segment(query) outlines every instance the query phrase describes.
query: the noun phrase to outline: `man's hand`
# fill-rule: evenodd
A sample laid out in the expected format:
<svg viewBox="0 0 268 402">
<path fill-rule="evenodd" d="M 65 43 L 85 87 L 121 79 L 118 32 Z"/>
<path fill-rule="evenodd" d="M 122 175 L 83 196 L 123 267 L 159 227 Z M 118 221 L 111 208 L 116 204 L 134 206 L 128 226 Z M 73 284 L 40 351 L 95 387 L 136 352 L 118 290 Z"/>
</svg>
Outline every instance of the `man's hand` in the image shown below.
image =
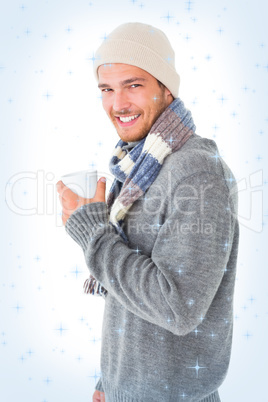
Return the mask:
<svg viewBox="0 0 268 402">
<path fill-rule="evenodd" d="M 93 402 L 105 402 L 105 395 L 104 393 L 97 390 L 96 390 L 93 395 Z"/>
<path fill-rule="evenodd" d="M 93 198 L 89 199 L 84 198 L 79 196 L 71 190 L 60 181 L 56 184 L 57 188 L 57 192 L 59 193 L 59 197 L 62 207 L 62 221 L 65 226 L 68 219 L 71 215 L 74 212 L 83 205 L 96 202 L 105 202 L 106 179 L 103 177 L 98 180 L 96 192 Z"/>
</svg>

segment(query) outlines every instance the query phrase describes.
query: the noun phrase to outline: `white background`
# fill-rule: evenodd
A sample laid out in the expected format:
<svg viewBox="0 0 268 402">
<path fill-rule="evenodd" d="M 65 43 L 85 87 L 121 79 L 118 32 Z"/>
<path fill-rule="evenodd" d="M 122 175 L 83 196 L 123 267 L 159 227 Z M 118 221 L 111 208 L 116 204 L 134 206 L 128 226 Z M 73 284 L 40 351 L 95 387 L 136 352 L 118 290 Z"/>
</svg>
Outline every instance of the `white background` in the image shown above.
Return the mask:
<svg viewBox="0 0 268 402">
<path fill-rule="evenodd" d="M 90 401 L 100 370 L 99 366 L 103 299 L 83 295 L 82 287 L 88 273 L 81 250 L 67 235 L 61 224 L 55 184 L 62 174 L 94 166 L 111 181 L 108 166 L 109 159 L 118 138 L 103 110 L 92 70 L 92 58 L 96 49 L 108 33 L 121 23 L 135 21 L 145 22 L 162 29 L 170 39 L 176 54 L 176 66 L 181 78 L 180 97 L 192 112 L 198 134 L 216 141 L 221 154 L 233 171 L 239 183 L 239 209 L 241 232 L 235 302 L 235 322 L 232 358 L 228 375 L 220 391 L 222 402 L 267 402 L 267 368 L 268 276 L 266 267 L 267 219 L 267 190 L 268 62 L 267 2 L 260 1 L 225 0 L 203 1 L 107 0 L 46 0 L 2 1 L 0 5 L 0 113 L 1 135 L 1 259 L 0 282 L 0 400 L 4 402 L 78 402 Z"/>
</svg>

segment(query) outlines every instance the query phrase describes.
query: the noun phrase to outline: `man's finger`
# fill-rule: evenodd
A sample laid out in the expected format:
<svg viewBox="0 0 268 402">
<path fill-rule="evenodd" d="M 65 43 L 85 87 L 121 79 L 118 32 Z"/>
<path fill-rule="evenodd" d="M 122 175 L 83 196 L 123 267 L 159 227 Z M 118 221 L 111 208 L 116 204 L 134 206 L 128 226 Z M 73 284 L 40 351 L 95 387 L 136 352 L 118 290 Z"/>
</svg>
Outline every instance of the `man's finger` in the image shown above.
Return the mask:
<svg viewBox="0 0 268 402">
<path fill-rule="evenodd" d="M 72 198 L 70 199 L 78 198 L 77 194 L 75 193 L 61 181 L 60 181 L 56 183 L 56 185 L 57 191 L 62 199 L 67 198 Z"/>
<path fill-rule="evenodd" d="M 70 211 L 77 209 L 78 206 L 80 201 L 80 198 L 76 193 L 75 196 L 72 195 L 67 198 L 67 196 L 65 199 L 64 195 L 60 200 L 62 207 L 62 208 L 67 210 Z"/>
<path fill-rule="evenodd" d="M 101 402 L 101 398 L 100 391 L 96 390 L 93 395 L 93 402 Z"/>
<path fill-rule="evenodd" d="M 67 220 L 68 220 L 70 215 L 66 214 L 63 212 L 62 213 L 62 221 L 64 225 L 66 224 Z"/>
<path fill-rule="evenodd" d="M 59 194 L 62 190 L 64 186 L 65 187 L 62 181 L 61 180 L 57 182 L 56 185 L 57 192 L 59 192 Z"/>
</svg>

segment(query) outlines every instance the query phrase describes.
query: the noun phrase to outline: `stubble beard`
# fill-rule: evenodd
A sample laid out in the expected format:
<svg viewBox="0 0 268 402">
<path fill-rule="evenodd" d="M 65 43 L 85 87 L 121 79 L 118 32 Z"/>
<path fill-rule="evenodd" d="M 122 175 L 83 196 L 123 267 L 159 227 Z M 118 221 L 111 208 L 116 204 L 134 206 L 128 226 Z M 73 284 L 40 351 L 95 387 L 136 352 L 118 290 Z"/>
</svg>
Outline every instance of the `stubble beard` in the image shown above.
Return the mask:
<svg viewBox="0 0 268 402">
<path fill-rule="evenodd" d="M 145 122 L 135 134 L 135 138 L 131 138 L 131 142 L 138 141 L 142 139 L 147 136 L 151 129 L 154 124 L 161 114 L 162 114 L 169 104 L 168 102 L 165 102 L 163 92 L 162 90 L 157 107 L 157 112 L 152 120 L 152 122 Z M 123 138 L 125 137 L 124 133 L 123 128 L 118 127 L 118 124 L 114 115 L 119 115 L 123 117 L 128 115 L 130 114 L 138 114 L 143 115 L 142 110 L 140 114 L 138 110 L 133 113 L 133 110 L 128 109 L 124 109 L 119 112 L 116 112 L 111 115 L 110 118 L 112 122 L 116 129 L 118 135 L 122 140 L 127 142 L 127 140 Z M 125 132 L 127 136 L 128 131 L 127 128 Z"/>
</svg>

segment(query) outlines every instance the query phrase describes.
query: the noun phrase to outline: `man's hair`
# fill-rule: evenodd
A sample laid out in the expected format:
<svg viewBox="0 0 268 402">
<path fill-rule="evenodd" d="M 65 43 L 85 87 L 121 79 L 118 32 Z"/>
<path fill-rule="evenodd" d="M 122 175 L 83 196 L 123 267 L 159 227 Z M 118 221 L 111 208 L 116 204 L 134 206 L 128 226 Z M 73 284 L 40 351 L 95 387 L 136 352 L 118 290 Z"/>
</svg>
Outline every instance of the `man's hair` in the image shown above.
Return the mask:
<svg viewBox="0 0 268 402">
<path fill-rule="evenodd" d="M 165 87 L 163 83 L 158 80 L 157 81 L 157 82 L 160 88 L 164 88 Z"/>
<path fill-rule="evenodd" d="M 163 91 L 166 87 L 162 82 L 157 79 L 157 82 L 159 86 Z M 171 94 L 173 101 L 175 99 L 173 95 L 172 96 L 172 92 Z"/>
</svg>

